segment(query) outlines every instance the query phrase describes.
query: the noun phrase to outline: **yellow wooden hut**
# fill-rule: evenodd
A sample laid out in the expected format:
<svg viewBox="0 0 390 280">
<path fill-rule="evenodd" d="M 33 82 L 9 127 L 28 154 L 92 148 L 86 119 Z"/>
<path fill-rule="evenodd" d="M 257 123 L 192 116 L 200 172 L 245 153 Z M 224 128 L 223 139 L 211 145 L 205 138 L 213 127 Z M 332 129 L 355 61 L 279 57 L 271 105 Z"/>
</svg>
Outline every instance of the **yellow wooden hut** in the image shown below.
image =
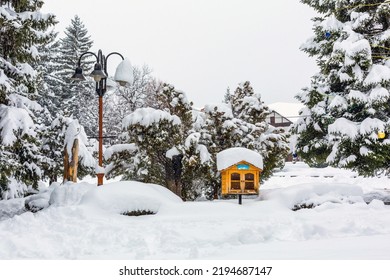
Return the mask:
<svg viewBox="0 0 390 280">
<path fill-rule="evenodd" d="M 263 160 L 261 155 L 254 151 L 244 148 L 232 148 L 223 151 L 217 154 L 217 167 L 221 174 L 222 178 L 222 194 L 243 194 L 247 195 L 259 193 L 260 181 L 260 176 L 263 169 Z"/>
</svg>

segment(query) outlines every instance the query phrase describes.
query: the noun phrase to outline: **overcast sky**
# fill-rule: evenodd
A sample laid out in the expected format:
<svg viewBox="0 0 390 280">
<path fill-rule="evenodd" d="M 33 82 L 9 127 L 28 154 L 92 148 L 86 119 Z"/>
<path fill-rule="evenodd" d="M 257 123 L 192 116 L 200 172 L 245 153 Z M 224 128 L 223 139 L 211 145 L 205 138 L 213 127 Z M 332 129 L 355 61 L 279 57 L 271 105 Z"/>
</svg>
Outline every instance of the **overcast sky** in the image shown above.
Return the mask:
<svg viewBox="0 0 390 280">
<path fill-rule="evenodd" d="M 128 0 L 68 0 L 64 1 L 52 0 L 45 0 L 43 11 L 55 14 L 59 23 L 56 27 L 62 37 L 62 31 L 69 25 L 72 18 L 77 14 L 85 25 L 94 41 L 93 52 L 101 48 L 104 54 L 116 51 L 129 58 L 132 64 L 140 66 L 147 64 L 153 71 L 154 76 L 173 85 L 186 93 L 189 99 L 197 106 L 221 102 L 228 86 L 233 91 L 238 83 L 249 80 L 256 91 L 261 93 L 264 103 L 285 102 L 299 102 L 293 98 L 301 89 L 309 84 L 310 78 L 317 70 L 314 60 L 298 49 L 312 34 L 312 23 L 310 19 L 315 15 L 311 8 L 295 0 Z M 108 62 L 108 71 L 113 73 L 120 60 L 111 56 Z"/>
</svg>

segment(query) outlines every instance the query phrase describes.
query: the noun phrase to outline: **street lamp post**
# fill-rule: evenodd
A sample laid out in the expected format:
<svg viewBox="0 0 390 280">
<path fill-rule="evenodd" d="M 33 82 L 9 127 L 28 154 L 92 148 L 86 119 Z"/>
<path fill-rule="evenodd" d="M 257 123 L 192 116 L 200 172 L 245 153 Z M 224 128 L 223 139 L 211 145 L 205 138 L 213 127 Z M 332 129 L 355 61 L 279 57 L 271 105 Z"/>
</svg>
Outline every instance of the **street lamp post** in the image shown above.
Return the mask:
<svg viewBox="0 0 390 280">
<path fill-rule="evenodd" d="M 103 165 L 103 97 L 106 92 L 107 88 L 107 79 L 108 75 L 107 70 L 107 62 L 108 58 L 112 55 L 119 55 L 124 61 L 124 57 L 118 52 L 113 52 L 104 57 L 101 50 L 99 50 L 97 55 L 91 52 L 85 52 L 80 55 L 75 73 L 71 78 L 72 80 L 81 81 L 86 80 L 86 79 L 82 72 L 81 63 L 81 59 L 86 55 L 91 55 L 96 58 L 96 62 L 94 66 L 94 69 L 89 76 L 93 77 L 96 83 L 96 92 L 98 96 L 99 108 L 99 121 L 98 119 L 99 133 L 98 137 L 99 141 L 98 162 L 99 167 L 96 169 L 98 181 L 97 185 L 99 186 L 103 184 L 104 172 L 102 167 Z M 125 81 L 116 81 L 122 84 L 127 82 Z"/>
</svg>

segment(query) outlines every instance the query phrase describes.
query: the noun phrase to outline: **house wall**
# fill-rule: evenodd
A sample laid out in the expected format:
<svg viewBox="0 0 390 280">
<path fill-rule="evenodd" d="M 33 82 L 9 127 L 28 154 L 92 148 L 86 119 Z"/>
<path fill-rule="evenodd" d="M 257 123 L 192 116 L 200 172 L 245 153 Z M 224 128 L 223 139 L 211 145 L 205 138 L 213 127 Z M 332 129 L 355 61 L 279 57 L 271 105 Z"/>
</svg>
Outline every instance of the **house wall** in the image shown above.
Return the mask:
<svg viewBox="0 0 390 280">
<path fill-rule="evenodd" d="M 274 111 L 272 111 L 268 117 L 267 115 L 267 122 L 271 125 L 275 127 L 289 127 L 292 123 L 292 122 L 278 113 Z"/>
<path fill-rule="evenodd" d="M 258 194 L 258 192 L 260 184 L 260 175 L 261 169 L 258 168 L 244 161 L 241 161 L 222 171 L 221 172 L 222 180 L 221 184 L 222 194 Z M 244 189 L 244 191 L 236 190 L 232 190 L 230 189 L 231 183 L 230 177 L 232 173 L 237 173 L 245 175 L 245 174 L 252 173 L 254 176 L 254 190 L 252 191 L 246 191 L 244 187 L 244 185 L 242 185 L 242 189 Z M 244 164 L 249 165 L 249 169 L 241 170 L 236 167 L 240 164 Z M 242 180 L 242 184 L 246 184 L 243 182 Z"/>
</svg>

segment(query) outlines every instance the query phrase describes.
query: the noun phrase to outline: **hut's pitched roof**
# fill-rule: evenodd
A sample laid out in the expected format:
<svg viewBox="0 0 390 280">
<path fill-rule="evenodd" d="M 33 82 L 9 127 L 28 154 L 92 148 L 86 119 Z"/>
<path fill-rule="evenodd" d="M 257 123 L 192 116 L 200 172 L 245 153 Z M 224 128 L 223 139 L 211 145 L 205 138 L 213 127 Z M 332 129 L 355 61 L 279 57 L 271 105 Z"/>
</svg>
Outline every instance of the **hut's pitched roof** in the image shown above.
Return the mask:
<svg viewBox="0 0 390 280">
<path fill-rule="evenodd" d="M 263 160 L 262 156 L 258 153 L 252 150 L 246 149 L 247 148 L 235 147 L 237 148 L 232 148 L 224 150 L 217 154 L 217 169 L 220 171 L 225 169 L 229 167 L 242 161 L 245 161 L 261 169 L 263 169 Z"/>
</svg>

